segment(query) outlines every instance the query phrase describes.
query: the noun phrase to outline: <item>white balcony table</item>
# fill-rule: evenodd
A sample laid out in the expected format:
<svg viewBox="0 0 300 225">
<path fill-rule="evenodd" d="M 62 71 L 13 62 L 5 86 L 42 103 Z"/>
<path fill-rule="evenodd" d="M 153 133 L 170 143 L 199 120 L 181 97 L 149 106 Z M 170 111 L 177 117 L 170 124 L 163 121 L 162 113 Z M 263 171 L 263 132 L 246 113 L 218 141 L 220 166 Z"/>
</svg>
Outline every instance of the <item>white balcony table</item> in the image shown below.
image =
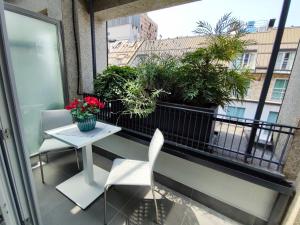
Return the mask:
<svg viewBox="0 0 300 225">
<path fill-rule="evenodd" d="M 97 122 L 94 130 L 86 132 L 80 132 L 76 124 L 69 125 L 46 131 L 44 132 L 47 134 L 78 149 L 82 148 L 83 171 L 75 175 L 57 186 L 56 185 L 56 189 L 62 193 L 70 199 L 80 207 L 80 208 L 85 209 L 97 198 L 104 192 L 104 186 L 108 176 L 109 172 L 97 166 L 93 165 L 92 147 L 92 143 L 120 131 L 122 129 L 116 126 L 110 125 L 105 123 Z"/>
</svg>

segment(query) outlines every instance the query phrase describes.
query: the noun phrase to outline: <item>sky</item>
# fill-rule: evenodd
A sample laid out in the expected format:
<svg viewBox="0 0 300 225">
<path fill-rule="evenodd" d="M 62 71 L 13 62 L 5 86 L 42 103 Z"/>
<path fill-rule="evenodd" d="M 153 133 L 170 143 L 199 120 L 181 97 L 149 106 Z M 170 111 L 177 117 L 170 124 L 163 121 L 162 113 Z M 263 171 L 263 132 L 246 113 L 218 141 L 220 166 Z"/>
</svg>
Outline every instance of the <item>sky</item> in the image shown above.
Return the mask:
<svg viewBox="0 0 300 225">
<path fill-rule="evenodd" d="M 213 25 L 215 25 L 219 18 L 226 13 L 232 12 L 232 16 L 236 17 L 245 22 L 250 21 L 268 20 L 272 18 L 276 19 L 275 27 L 277 26 L 282 6 L 283 0 L 204 0 L 154 11 L 148 13 L 149 17 L 153 19 L 158 25 L 158 37 L 167 38 L 172 38 L 182 36 L 190 36 L 195 35 L 192 31 L 195 29 L 197 20 L 204 20 Z M 287 21 L 286 26 L 300 26 L 300 0 L 291 0 L 291 4 Z"/>
</svg>

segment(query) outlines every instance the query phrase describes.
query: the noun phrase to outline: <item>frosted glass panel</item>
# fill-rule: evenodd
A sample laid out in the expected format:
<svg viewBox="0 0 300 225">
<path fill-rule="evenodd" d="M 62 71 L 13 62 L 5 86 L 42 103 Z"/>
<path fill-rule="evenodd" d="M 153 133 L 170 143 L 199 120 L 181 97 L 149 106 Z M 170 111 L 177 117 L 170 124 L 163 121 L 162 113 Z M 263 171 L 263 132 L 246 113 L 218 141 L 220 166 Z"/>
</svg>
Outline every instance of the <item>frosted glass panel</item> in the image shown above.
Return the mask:
<svg viewBox="0 0 300 225">
<path fill-rule="evenodd" d="M 61 69 L 58 46 L 59 44 L 57 34 L 57 26 L 53 24 L 15 13 L 9 11 L 5 11 L 5 15 L 14 71 L 18 96 L 22 113 L 22 119 L 25 135 L 25 140 L 31 155 L 36 153 L 40 145 L 41 140 L 40 117 L 41 110 L 63 108 L 64 106 L 64 100 Z"/>
</svg>

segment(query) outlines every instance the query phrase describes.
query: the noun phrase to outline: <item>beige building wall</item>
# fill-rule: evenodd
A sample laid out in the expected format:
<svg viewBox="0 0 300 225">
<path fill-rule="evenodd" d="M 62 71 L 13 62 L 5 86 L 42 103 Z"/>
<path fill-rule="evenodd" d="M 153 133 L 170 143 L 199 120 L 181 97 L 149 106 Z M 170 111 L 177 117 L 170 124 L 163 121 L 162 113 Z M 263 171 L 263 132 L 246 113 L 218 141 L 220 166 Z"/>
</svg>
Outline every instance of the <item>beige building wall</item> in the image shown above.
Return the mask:
<svg viewBox="0 0 300 225">
<path fill-rule="evenodd" d="M 253 50 L 257 51 L 257 54 L 256 67 L 261 68 L 263 68 L 261 70 L 257 70 L 257 72 L 266 72 L 266 70 L 268 66 L 274 42 L 277 29 L 269 29 L 268 31 L 248 34 L 243 38 L 245 39 L 254 42 L 254 44 L 249 45 L 246 50 Z M 300 27 L 287 27 L 284 32 L 280 49 L 284 49 L 287 50 L 292 49 L 296 51 L 300 36 Z"/>
<path fill-rule="evenodd" d="M 265 78 L 265 74 L 261 74 L 255 73 L 253 74 L 254 80 L 251 81 L 250 86 L 248 90 L 247 96 L 245 98 L 246 101 L 254 101 L 258 102 Z M 268 103 L 281 104 L 282 100 L 276 100 L 272 99 L 272 94 L 276 79 L 289 79 L 289 74 L 273 74 L 269 90 L 267 96 L 266 102 Z"/>
</svg>

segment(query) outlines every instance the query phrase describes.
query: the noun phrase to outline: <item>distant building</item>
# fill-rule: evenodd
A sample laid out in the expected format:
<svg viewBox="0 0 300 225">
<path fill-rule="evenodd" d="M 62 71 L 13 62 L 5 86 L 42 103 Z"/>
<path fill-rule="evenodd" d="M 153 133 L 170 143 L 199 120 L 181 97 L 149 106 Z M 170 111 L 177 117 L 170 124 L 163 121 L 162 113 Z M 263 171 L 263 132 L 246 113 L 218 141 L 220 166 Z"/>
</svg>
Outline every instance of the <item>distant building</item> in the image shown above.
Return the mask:
<svg viewBox="0 0 300 225">
<path fill-rule="evenodd" d="M 141 14 L 140 19 L 141 22 L 140 27 L 140 35 L 139 40 L 155 40 L 157 39 L 158 25 L 146 14 Z"/>
<path fill-rule="evenodd" d="M 157 37 L 157 31 L 158 27 L 156 23 L 146 14 L 142 14 L 138 15 L 123 17 L 111 20 L 108 21 L 108 38 L 110 42 L 126 40 L 130 41 L 145 40 L 155 40 Z"/>
<path fill-rule="evenodd" d="M 252 21 L 248 21 L 246 24 L 246 31 L 249 33 L 262 32 L 266 32 L 268 29 L 273 27 L 275 23 L 275 19 L 271 19 L 269 20 L 264 20 Z"/>
<path fill-rule="evenodd" d="M 255 32 L 247 34 L 244 38 L 253 41 L 253 44 L 247 46 L 245 51 L 234 63 L 251 70 L 255 80 L 250 83 L 246 98 L 242 101 L 235 100 L 224 108 L 219 107 L 218 113 L 234 116 L 253 119 L 255 114 L 261 91 L 268 66 L 277 29 L 271 28 L 264 32 Z M 300 27 L 290 27 L 285 29 L 279 54 L 277 60 L 266 102 L 261 119 L 270 122 L 276 122 L 278 115 L 287 87 L 294 61 L 300 37 Z M 193 51 L 200 47 L 204 47 L 207 45 L 205 36 L 194 36 L 192 37 L 182 37 L 170 39 L 154 40 L 148 40 L 136 43 L 137 47 L 131 47 L 125 42 L 121 42 L 113 48 L 114 53 L 109 54 L 109 59 L 111 65 L 116 63 L 119 54 L 124 56 L 125 52 L 129 54 L 128 59 L 121 61 L 134 66 L 138 64 L 140 60 L 152 54 L 168 54 L 181 56 L 184 53 Z M 120 53 L 124 51 L 124 55 Z M 115 61 L 111 62 L 113 58 Z"/>
</svg>

